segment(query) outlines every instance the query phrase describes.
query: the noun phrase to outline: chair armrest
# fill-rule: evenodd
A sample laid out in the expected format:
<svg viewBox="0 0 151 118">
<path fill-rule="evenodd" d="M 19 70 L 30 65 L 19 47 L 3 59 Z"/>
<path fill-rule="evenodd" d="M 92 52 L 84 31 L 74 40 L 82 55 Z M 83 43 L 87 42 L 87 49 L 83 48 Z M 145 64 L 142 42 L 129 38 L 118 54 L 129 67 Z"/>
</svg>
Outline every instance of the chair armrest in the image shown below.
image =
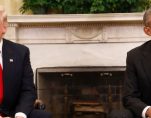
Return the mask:
<svg viewBox="0 0 151 118">
<path fill-rule="evenodd" d="M 34 108 L 36 109 L 43 110 L 47 107 L 45 105 L 42 101 L 42 100 L 37 99 L 34 104 Z"/>
</svg>

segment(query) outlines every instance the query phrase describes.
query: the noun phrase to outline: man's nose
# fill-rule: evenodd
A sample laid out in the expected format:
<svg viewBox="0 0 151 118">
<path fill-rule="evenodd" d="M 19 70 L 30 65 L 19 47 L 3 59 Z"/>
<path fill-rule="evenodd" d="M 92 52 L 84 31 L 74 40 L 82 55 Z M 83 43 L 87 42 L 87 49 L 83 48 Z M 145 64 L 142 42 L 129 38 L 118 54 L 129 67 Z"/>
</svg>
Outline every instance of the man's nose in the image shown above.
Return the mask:
<svg viewBox="0 0 151 118">
<path fill-rule="evenodd" d="M 4 26 L 0 26 L 0 38 L 2 38 L 6 32 L 6 27 Z"/>
<path fill-rule="evenodd" d="M 2 27 L 1 27 L 0 31 L 1 29 L 0 34 L 3 35 L 4 34 L 6 30 L 4 29 L 6 28 Z"/>
</svg>

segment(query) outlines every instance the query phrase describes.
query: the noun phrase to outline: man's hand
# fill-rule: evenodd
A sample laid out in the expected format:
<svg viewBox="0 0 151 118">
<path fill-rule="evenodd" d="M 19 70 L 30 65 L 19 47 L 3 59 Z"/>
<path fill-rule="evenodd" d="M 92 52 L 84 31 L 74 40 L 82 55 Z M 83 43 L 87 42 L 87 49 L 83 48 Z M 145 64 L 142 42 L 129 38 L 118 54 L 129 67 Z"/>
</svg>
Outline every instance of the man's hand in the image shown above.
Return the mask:
<svg viewBox="0 0 151 118">
<path fill-rule="evenodd" d="M 146 116 L 147 118 L 151 118 L 151 107 L 149 107 L 146 112 Z"/>
</svg>

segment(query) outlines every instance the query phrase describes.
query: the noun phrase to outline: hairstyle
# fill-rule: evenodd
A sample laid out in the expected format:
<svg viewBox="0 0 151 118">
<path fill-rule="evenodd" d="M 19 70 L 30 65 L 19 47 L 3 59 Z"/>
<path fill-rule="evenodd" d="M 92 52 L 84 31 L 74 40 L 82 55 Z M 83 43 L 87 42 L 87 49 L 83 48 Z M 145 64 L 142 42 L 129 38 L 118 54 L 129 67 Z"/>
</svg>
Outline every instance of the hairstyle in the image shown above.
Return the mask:
<svg viewBox="0 0 151 118">
<path fill-rule="evenodd" d="M 148 26 L 151 25 L 150 23 L 151 13 L 151 8 L 149 8 L 149 9 L 145 11 L 143 18 L 143 22 L 144 26 Z"/>
</svg>

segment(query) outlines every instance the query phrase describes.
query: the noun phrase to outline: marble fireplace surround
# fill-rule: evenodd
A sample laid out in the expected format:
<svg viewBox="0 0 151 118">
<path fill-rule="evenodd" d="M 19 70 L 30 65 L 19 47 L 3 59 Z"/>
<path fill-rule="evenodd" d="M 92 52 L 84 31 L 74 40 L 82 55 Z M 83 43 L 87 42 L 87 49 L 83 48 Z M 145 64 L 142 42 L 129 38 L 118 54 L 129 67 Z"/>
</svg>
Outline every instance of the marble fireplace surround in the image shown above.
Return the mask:
<svg viewBox="0 0 151 118">
<path fill-rule="evenodd" d="M 141 44 L 150 39 L 144 34 L 143 30 L 142 19 L 143 13 L 125 13 L 123 14 L 117 13 L 113 14 L 86 14 L 52 15 L 28 15 L 12 16 L 8 16 L 9 25 L 7 35 L 6 33 L 5 37 L 11 40 L 25 45 L 29 47 L 31 52 L 31 62 L 34 72 L 37 68 L 46 67 L 92 67 L 90 66 L 97 67 L 125 67 L 125 63 L 126 55 L 127 51 Z"/>
</svg>

